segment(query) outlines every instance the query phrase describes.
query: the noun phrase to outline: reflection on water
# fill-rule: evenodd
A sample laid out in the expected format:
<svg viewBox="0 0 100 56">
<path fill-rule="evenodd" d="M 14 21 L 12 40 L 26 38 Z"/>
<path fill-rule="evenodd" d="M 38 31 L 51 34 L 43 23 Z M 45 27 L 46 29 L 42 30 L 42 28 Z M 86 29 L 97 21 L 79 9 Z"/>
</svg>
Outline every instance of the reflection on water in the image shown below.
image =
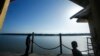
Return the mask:
<svg viewBox="0 0 100 56">
<path fill-rule="evenodd" d="M 1 46 L 0 51 L 5 52 L 3 51 L 12 52 L 23 52 L 25 48 L 25 37 L 27 36 L 0 36 L 0 48 Z"/>
<path fill-rule="evenodd" d="M 12 52 L 23 53 L 25 50 L 25 44 L 26 36 L 0 36 L 0 52 Z M 59 45 L 59 36 L 35 36 L 34 41 L 41 46 L 47 48 L 51 48 L 55 47 Z M 77 41 L 79 46 L 78 45 L 78 49 L 82 51 L 87 49 L 87 43 L 86 36 L 62 36 L 62 40 L 63 44 L 70 48 L 72 48 L 71 45 L 72 40 L 73 41 Z M 42 49 L 38 47 L 34 44 L 34 52 L 37 53 L 59 53 L 60 49 L 59 51 L 59 48 L 52 50 L 48 50 L 50 51 Z M 71 50 L 67 49 L 64 47 L 63 48 L 63 53 L 67 54 L 65 53 L 71 54 L 72 53 Z"/>
</svg>

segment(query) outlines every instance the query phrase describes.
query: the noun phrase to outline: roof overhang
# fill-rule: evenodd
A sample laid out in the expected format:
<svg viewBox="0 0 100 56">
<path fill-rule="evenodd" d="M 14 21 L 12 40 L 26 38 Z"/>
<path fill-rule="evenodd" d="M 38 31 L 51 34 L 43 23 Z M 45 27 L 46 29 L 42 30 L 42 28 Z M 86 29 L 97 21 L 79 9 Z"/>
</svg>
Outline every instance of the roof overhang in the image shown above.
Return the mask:
<svg viewBox="0 0 100 56">
<path fill-rule="evenodd" d="M 70 19 L 74 18 L 78 18 L 77 21 L 78 22 L 88 22 L 88 17 L 91 15 L 89 3 L 89 0 L 69 0 L 71 1 L 84 8 L 85 9 L 83 9 L 71 17 L 70 18 Z"/>
<path fill-rule="evenodd" d="M 87 7 L 83 9 L 71 17 L 70 19 L 77 18 L 78 18 L 77 21 L 78 22 L 88 22 L 88 20 L 87 20 L 90 14 L 91 14 L 90 10 L 90 6 L 87 6 Z"/>
<path fill-rule="evenodd" d="M 85 8 L 89 3 L 89 0 L 69 0 Z"/>
</svg>

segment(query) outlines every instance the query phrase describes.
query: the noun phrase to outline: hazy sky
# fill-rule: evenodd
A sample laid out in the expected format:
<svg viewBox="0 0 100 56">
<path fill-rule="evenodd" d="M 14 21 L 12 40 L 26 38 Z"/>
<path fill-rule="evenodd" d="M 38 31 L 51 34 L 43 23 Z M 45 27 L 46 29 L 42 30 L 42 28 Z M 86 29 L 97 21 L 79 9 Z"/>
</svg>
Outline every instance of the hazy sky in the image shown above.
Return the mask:
<svg viewBox="0 0 100 56">
<path fill-rule="evenodd" d="M 83 8 L 75 4 L 68 0 L 16 0 L 10 4 L 5 20 L 3 27 L 2 32 L 10 32 L 25 33 L 29 32 L 29 33 L 33 32 L 38 33 L 84 33 L 89 32 L 88 25 L 87 23 L 83 24 L 85 23 L 76 23 L 76 19 L 70 20 L 70 17 Z"/>
</svg>

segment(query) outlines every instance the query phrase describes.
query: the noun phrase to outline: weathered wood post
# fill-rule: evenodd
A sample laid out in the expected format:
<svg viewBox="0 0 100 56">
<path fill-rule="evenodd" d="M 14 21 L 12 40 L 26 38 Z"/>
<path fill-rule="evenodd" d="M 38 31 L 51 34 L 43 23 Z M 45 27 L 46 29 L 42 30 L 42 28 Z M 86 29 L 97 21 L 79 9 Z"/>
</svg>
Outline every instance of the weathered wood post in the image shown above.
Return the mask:
<svg viewBox="0 0 100 56">
<path fill-rule="evenodd" d="M 60 56 L 63 52 L 62 51 L 62 37 L 60 32 L 59 36 L 60 42 Z"/>
</svg>

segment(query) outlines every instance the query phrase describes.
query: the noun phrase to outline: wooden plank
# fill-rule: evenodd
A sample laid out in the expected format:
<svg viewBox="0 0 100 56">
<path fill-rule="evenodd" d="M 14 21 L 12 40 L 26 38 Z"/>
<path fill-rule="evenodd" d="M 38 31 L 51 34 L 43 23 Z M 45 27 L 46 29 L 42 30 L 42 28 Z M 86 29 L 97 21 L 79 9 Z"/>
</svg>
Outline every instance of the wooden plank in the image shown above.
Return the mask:
<svg viewBox="0 0 100 56">
<path fill-rule="evenodd" d="M 3 24 L 6 14 L 10 1 L 11 0 L 5 0 L 4 5 L 1 12 L 0 17 L 0 31 L 2 28 Z"/>
</svg>

